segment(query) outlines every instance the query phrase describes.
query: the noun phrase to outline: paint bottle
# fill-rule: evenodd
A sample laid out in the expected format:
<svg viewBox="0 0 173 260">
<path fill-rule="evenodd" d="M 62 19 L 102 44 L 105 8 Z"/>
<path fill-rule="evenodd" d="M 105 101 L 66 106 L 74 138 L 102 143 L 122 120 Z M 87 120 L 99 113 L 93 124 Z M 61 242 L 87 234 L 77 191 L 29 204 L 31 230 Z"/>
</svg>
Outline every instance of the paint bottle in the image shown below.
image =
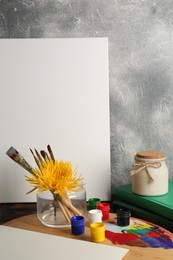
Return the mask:
<svg viewBox="0 0 173 260">
<path fill-rule="evenodd" d="M 77 235 L 83 234 L 85 229 L 85 220 L 83 216 L 73 216 L 71 219 L 71 230 L 72 234 Z"/>
<path fill-rule="evenodd" d="M 105 239 L 105 227 L 104 223 L 97 222 L 93 222 L 95 223 L 90 224 L 91 237 L 91 241 L 94 242 L 103 242 Z"/>
<path fill-rule="evenodd" d="M 98 209 L 92 209 L 94 210 L 90 210 L 88 213 L 89 224 L 96 222 L 102 222 L 102 211 Z"/>
<path fill-rule="evenodd" d="M 102 202 L 98 204 L 97 203 L 96 208 L 102 211 L 102 220 L 107 220 L 109 217 L 110 207 L 109 203 L 103 202 Z"/>
<path fill-rule="evenodd" d="M 132 190 L 135 194 L 147 196 L 157 196 L 166 194 L 168 191 L 169 178 L 168 173 L 168 169 L 165 163 L 166 158 L 164 153 L 160 151 L 140 151 L 135 155 L 131 173 L 132 179 Z"/>
<path fill-rule="evenodd" d="M 129 226 L 130 222 L 130 218 L 131 214 L 130 210 L 120 209 L 119 208 L 116 212 L 117 218 L 117 226 L 121 226 L 121 227 L 125 226 Z"/>
<path fill-rule="evenodd" d="M 88 201 L 88 210 L 96 209 L 96 205 L 101 202 L 100 198 L 90 198 Z"/>
</svg>

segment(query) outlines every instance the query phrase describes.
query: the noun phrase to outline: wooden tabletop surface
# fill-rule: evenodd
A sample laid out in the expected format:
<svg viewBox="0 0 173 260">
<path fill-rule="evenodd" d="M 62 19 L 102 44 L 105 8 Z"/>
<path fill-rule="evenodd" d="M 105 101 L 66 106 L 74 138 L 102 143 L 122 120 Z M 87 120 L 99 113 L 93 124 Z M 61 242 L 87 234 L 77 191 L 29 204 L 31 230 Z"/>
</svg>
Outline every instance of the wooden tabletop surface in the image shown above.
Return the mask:
<svg viewBox="0 0 173 260">
<path fill-rule="evenodd" d="M 90 241 L 90 228 L 88 223 L 86 223 L 85 229 L 85 233 L 79 236 L 72 235 L 71 233 L 71 229 L 69 228 L 53 228 L 47 227 L 40 223 L 38 219 L 36 214 L 26 216 L 18 218 L 5 223 L 3 225 L 11 227 L 33 231 L 49 234 L 61 236 L 76 239 L 87 241 Z M 173 249 L 153 248 L 145 248 L 129 246 L 122 246 L 121 244 L 121 247 L 128 248 L 129 252 L 124 256 L 123 260 L 133 260 L 138 259 L 142 260 L 143 259 L 147 260 L 154 259 L 167 259 L 165 260 L 173 259 Z M 107 239 L 102 243 L 112 246 L 117 246 Z M 115 216 L 116 215 L 111 213 L 110 216 L 109 220 L 114 220 Z"/>
</svg>

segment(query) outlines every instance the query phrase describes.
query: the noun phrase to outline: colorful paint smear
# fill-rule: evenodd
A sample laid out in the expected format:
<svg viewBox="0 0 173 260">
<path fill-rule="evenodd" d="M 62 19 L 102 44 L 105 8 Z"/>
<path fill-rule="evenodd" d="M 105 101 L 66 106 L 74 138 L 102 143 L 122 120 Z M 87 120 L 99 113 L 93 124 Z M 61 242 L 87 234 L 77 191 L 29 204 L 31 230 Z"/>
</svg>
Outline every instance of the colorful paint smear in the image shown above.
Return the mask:
<svg viewBox="0 0 173 260">
<path fill-rule="evenodd" d="M 125 245 L 142 247 L 159 248 L 169 249 L 173 248 L 173 242 L 172 240 L 173 236 L 171 233 L 164 229 L 156 225 L 141 221 L 136 219 L 132 219 L 130 222 L 130 226 L 126 227 L 119 227 L 114 223 L 115 224 L 110 223 L 106 224 L 106 231 L 105 235 L 107 239 L 111 240 L 113 244 Z"/>
</svg>

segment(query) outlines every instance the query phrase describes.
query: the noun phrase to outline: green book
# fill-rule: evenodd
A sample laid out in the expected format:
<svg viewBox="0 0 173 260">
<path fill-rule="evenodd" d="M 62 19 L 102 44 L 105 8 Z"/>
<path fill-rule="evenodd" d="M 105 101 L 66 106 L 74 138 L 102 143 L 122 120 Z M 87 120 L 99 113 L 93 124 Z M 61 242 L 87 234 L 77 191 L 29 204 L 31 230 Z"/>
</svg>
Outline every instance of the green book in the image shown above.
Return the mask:
<svg viewBox="0 0 173 260">
<path fill-rule="evenodd" d="M 126 202 L 130 204 L 146 210 L 160 216 L 164 217 L 169 220 L 173 221 L 173 182 L 169 181 L 169 189 L 167 194 L 160 196 L 144 196 L 138 195 L 132 192 L 132 186 L 131 184 L 127 185 L 123 185 L 114 187 L 113 194 L 115 198 L 115 200 L 120 200 Z"/>
<path fill-rule="evenodd" d="M 147 221 L 160 226 L 170 231 L 171 232 L 173 232 L 173 221 L 170 220 L 156 214 L 148 211 L 146 210 L 133 205 L 127 202 L 122 201 L 118 200 L 114 200 L 112 206 L 114 212 L 116 212 L 116 210 L 121 208 L 126 209 L 131 211 L 131 216 L 134 217 Z"/>
</svg>

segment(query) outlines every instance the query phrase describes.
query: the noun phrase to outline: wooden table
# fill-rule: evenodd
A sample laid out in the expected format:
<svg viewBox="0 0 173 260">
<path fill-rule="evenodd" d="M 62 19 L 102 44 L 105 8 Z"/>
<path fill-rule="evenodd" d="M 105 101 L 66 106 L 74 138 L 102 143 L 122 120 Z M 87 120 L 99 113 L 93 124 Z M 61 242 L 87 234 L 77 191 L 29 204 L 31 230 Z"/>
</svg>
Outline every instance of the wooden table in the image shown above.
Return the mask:
<svg viewBox="0 0 173 260">
<path fill-rule="evenodd" d="M 90 241 L 90 230 L 89 225 L 87 222 L 85 228 L 85 233 L 79 236 L 75 236 L 71 234 L 71 232 L 70 228 L 53 228 L 47 227 L 41 224 L 38 219 L 36 214 L 31 214 L 33 215 L 30 215 L 18 218 L 5 223 L 4 225 L 6 226 L 33 231 L 49 234 L 81 240 Z M 156 260 L 162 259 L 166 260 L 173 259 L 173 249 L 165 249 L 159 248 L 157 249 L 149 248 L 133 247 L 127 246 L 122 246 L 120 247 L 128 248 L 129 252 L 127 253 L 123 259 L 123 260 L 127 260 L 144 259 L 158 259 Z M 111 246 L 117 246 L 113 244 L 112 243 L 112 242 L 107 239 L 102 243 Z M 110 215 L 109 222 L 112 218 L 112 222 L 114 220 L 115 216 L 116 215 L 111 213 Z"/>
</svg>

